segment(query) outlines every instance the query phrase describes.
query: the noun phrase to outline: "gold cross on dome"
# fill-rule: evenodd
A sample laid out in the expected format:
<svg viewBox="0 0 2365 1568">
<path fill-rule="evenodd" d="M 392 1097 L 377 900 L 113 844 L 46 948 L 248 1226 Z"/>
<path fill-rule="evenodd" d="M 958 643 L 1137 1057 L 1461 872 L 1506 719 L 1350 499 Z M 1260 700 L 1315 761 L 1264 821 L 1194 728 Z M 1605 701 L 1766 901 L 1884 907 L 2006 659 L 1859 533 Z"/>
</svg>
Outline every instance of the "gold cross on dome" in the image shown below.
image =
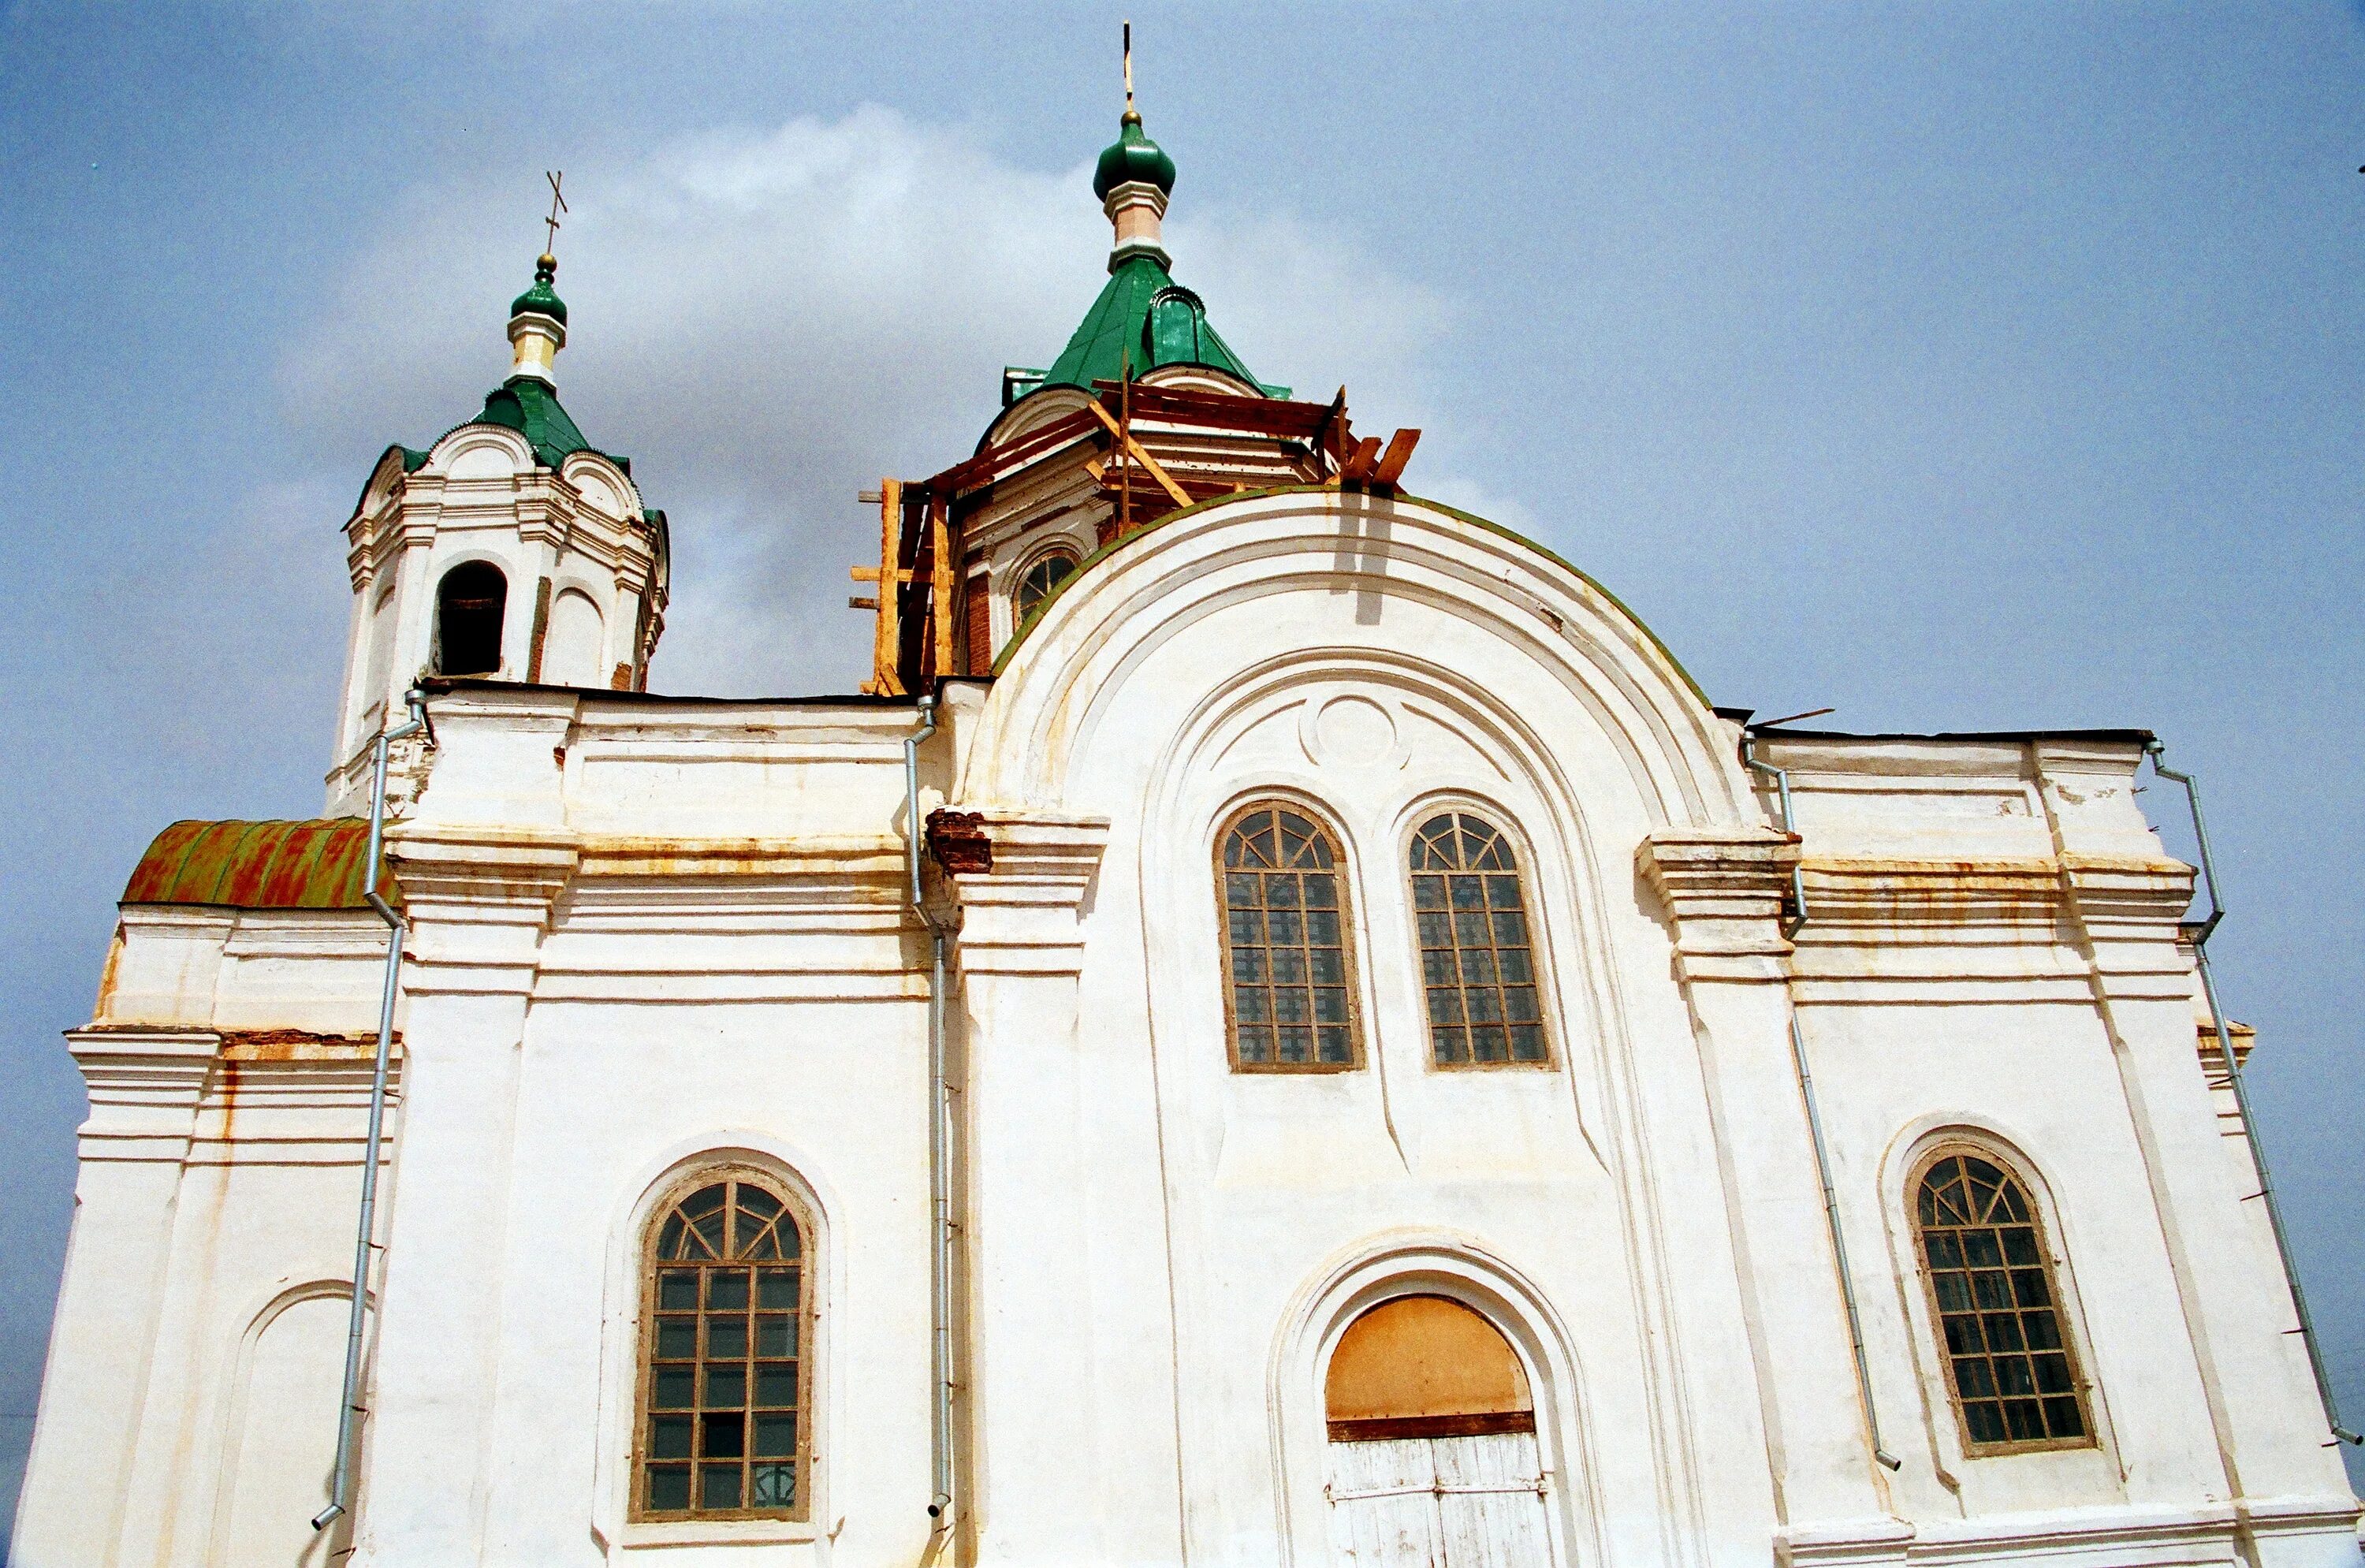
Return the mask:
<svg viewBox="0 0 2365 1568">
<path fill-rule="evenodd" d="M 1126 110 L 1129 114 L 1135 110 L 1135 96 L 1130 42 L 1130 24 L 1129 19 L 1123 23 L 1123 71 L 1126 97 Z"/>
<path fill-rule="evenodd" d="M 555 231 L 562 226 L 557 214 L 569 210 L 564 199 L 562 189 L 563 175 L 562 172 L 545 172 L 545 178 L 553 191 L 553 204 L 550 215 L 544 219 L 548 232 L 545 246 L 545 252 L 555 253 Z"/>
</svg>

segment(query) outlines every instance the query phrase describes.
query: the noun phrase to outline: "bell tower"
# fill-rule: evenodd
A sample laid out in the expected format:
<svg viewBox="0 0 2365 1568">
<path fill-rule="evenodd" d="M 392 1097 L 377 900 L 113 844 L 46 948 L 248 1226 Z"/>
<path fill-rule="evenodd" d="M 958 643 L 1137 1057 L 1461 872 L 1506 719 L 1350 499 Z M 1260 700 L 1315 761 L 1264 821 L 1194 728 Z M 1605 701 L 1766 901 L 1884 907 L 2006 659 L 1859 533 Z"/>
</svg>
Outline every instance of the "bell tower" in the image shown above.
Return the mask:
<svg viewBox="0 0 2365 1568">
<path fill-rule="evenodd" d="M 379 458 L 345 527 L 353 594 L 343 700 L 327 790 L 331 814 L 365 810 L 370 743 L 382 726 L 399 720 L 405 690 L 422 675 L 607 689 L 645 689 L 648 662 L 661 634 L 670 559 L 666 515 L 644 506 L 627 459 L 594 449 L 555 396 L 555 360 L 567 340 L 567 308 L 555 291 L 556 259 L 547 251 L 537 259 L 532 286 L 512 302 L 507 330 L 512 361 L 509 375 L 486 398 L 482 410 L 420 450 L 394 444 Z"/>
</svg>

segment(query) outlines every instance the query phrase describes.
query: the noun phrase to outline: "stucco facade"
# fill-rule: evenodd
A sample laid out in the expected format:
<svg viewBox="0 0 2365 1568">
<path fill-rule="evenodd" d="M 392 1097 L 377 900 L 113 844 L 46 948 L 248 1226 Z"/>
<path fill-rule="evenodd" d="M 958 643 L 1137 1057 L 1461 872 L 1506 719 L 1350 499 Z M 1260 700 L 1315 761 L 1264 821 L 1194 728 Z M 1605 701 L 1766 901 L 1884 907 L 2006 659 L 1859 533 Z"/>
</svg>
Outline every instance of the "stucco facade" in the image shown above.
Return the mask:
<svg viewBox="0 0 2365 1568">
<path fill-rule="evenodd" d="M 537 469 L 530 441 L 463 426 L 418 469 L 380 473 L 350 525 L 358 584 L 419 553 L 381 648 L 360 608 L 329 811 L 368 810 L 367 740 L 421 661 L 457 497 L 521 584 L 566 577 L 565 518 L 602 626 L 595 678 L 529 684 L 522 665 L 425 685 L 432 735 L 396 753 L 387 853 L 409 924 L 353 1509 L 315 1535 L 334 1439 L 354 1207 L 387 928 L 366 911 L 127 902 L 91 1024 L 68 1037 L 92 1089 L 73 1234 L 14 1552 L 26 1568 L 107 1563 L 663 1564 L 1547 1562 L 1568 1568 L 1986 1562 L 2346 1568 L 2356 1519 L 2204 1023 L 2186 929 L 2193 873 L 2166 854 L 2135 800 L 2142 734 L 1874 738 L 1746 728 L 1601 587 L 1505 530 L 1351 476 L 1215 496 L 1107 539 L 1099 469 L 1018 521 L 981 512 L 974 569 L 997 597 L 1035 538 L 1071 536 L 1091 559 L 1024 625 L 994 598 L 995 670 L 934 677 L 926 737 L 911 695 L 726 701 L 602 689 L 646 663 L 652 552 L 632 481 L 596 453 Z M 643 1488 L 655 1226 L 710 1170 L 764 1183 L 803 1226 L 802 1472 L 781 1517 L 655 1518 Z M 1511 1346 L 1537 1466 L 1429 1542 L 1355 1535 L 1381 1509 L 1454 1490 L 1351 1486 L 1325 1372 L 1365 1310 L 1412 1294 L 1466 1305 Z M 1997 1450 L 1966 1426 L 1913 1204 L 1921 1172 L 1955 1148 L 1997 1161 L 2027 1193 L 2079 1388 L 2076 1439 Z M 1304 813 L 1334 842 L 1356 1052 L 1338 1071 L 1239 1071 L 1227 1007 L 1225 825 L 1260 801 Z M 1483 818 L 1516 856 L 1547 1052 L 1536 1062 L 1440 1066 L 1407 855 L 1440 812 Z M 949 1506 L 938 1496 L 930 926 L 948 933 L 942 1042 L 951 1204 Z M 1743 746 L 1789 778 L 1797 831 Z M 905 882 L 913 839 L 929 840 L 921 909 Z"/>
</svg>

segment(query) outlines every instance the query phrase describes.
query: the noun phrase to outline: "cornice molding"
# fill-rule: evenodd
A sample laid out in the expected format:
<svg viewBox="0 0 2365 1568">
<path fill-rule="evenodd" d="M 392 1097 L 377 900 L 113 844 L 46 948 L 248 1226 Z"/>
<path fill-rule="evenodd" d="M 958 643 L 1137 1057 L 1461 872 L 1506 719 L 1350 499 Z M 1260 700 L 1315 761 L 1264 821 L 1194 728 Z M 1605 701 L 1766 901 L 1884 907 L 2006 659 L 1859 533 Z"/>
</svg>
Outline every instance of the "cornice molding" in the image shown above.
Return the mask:
<svg viewBox="0 0 2365 1568">
<path fill-rule="evenodd" d="M 987 808 L 977 812 L 938 811 L 928 819 L 931 849 L 960 909 L 959 961 L 965 973 L 1076 974 L 1082 968 L 1081 913 L 1108 839 L 1108 819 Z"/>
<path fill-rule="evenodd" d="M 1678 963 L 1687 979 L 1732 980 L 1761 982 L 1781 980 L 1791 945 L 1780 930 L 1786 898 L 1799 857 L 1798 838 L 1765 829 L 1704 830 L 1685 828 L 1655 830 L 1637 846 L 1638 874 L 1658 901 L 1674 928 Z"/>
<path fill-rule="evenodd" d="M 91 1112 L 79 1132 L 83 1160 L 179 1162 L 187 1157 L 198 1107 L 222 1042 L 216 1030 L 114 1025 L 64 1031 L 69 1050 L 85 1080 Z"/>
</svg>

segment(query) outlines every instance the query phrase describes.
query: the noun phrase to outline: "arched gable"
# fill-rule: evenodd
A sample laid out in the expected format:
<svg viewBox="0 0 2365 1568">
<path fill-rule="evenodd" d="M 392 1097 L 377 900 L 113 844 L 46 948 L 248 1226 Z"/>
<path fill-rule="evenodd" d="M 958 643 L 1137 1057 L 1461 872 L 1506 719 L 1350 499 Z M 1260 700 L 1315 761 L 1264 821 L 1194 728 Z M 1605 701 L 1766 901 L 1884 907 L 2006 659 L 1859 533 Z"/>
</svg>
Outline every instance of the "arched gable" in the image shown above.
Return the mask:
<svg viewBox="0 0 2365 1568">
<path fill-rule="evenodd" d="M 1706 700 L 1673 657 L 1616 599 L 1546 552 L 1494 525 L 1430 502 L 1320 490 L 1270 491 L 1193 507 L 1111 547 L 1061 588 L 1026 637 L 1009 651 L 967 764 L 966 796 L 1011 804 L 1080 804 L 1074 787 L 1112 736 L 1160 722 L 1186 728 L 1250 669 L 1308 668 L 1341 660 L 1392 664 L 1413 685 L 1454 698 L 1540 757 L 1584 747 L 1606 748 L 1652 826 L 1736 824 L 1754 815 L 1740 769 Z"/>
</svg>

